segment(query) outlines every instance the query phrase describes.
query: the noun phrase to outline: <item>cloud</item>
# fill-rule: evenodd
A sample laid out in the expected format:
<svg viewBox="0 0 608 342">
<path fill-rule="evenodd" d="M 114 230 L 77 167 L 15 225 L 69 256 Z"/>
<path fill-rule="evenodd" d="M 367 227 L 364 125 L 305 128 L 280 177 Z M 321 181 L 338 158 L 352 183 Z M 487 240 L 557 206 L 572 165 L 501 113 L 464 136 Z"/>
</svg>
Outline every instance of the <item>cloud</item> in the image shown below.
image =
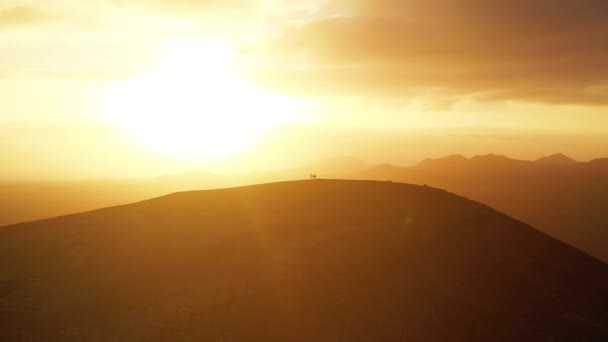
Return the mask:
<svg viewBox="0 0 608 342">
<path fill-rule="evenodd" d="M 363 95 L 408 96 L 413 92 L 431 90 L 451 96 L 464 95 L 490 100 L 518 100 L 548 103 L 608 105 L 608 93 L 596 89 L 606 89 L 608 79 L 608 2 L 601 0 L 437 0 L 433 1 L 419 0 L 334 0 L 334 4 L 342 7 L 341 15 L 315 21 L 286 32 L 283 37 L 267 44 L 265 53 L 274 57 L 275 62 L 285 65 L 294 64 L 299 67 L 270 68 L 256 73 L 256 78 L 268 86 L 306 95 L 322 92 Z"/>
<path fill-rule="evenodd" d="M 218 14 L 230 14 L 246 12 L 252 9 L 257 5 L 259 6 L 260 1 L 248 0 L 207 0 L 203 1 L 193 0 L 106 0 L 112 4 L 121 7 L 150 11 L 168 11 L 172 13 L 180 13 L 195 16 L 202 16 Z"/>
<path fill-rule="evenodd" d="M 49 20 L 49 16 L 36 8 L 23 5 L 13 6 L 4 8 L 0 8 L 0 28 L 5 27 L 10 27 L 17 26 L 28 25 L 45 21 Z"/>
<path fill-rule="evenodd" d="M 15 74 L 15 71 L 13 69 L 9 68 L 4 65 L 0 64 L 0 80 L 11 77 Z"/>
<path fill-rule="evenodd" d="M 163 16 L 172 16 L 192 19 L 196 19 L 203 23 L 211 23 L 215 25 L 232 26 L 241 26 L 260 15 L 268 15 L 279 9 L 284 8 L 286 0 L 194 0 L 105 0 L 114 6 L 138 13 L 152 13 Z"/>
</svg>

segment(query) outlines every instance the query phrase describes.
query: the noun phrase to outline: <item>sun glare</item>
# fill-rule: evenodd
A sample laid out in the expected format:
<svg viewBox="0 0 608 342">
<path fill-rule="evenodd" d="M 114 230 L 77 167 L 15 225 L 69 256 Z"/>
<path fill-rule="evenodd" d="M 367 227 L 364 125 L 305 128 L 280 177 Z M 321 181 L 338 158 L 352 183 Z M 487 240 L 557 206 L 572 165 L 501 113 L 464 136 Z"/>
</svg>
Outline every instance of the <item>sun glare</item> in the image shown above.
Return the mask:
<svg viewBox="0 0 608 342">
<path fill-rule="evenodd" d="M 192 159 L 210 159 L 236 152 L 252 145 L 261 134 L 280 125 L 292 122 L 301 117 L 302 113 L 293 102 L 288 99 L 262 91 L 238 76 L 232 67 L 237 57 L 232 48 L 221 41 L 188 42 L 173 42 L 168 45 L 169 55 L 148 75 L 114 82 L 110 88 L 107 113 L 113 122 L 127 128 L 138 142 L 154 150 L 177 157 Z"/>
</svg>

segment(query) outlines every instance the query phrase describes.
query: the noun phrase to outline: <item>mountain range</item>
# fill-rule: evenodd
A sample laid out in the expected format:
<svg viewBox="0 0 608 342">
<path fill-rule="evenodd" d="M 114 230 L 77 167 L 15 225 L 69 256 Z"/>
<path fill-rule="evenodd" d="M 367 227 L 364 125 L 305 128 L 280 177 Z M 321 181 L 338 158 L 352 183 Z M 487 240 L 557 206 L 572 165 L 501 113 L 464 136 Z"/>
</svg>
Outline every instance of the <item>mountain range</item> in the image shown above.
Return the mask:
<svg viewBox="0 0 608 342">
<path fill-rule="evenodd" d="M 578 162 L 559 153 L 533 161 L 514 160 L 504 156 L 490 155 L 468 158 L 458 155 L 437 159 L 428 159 L 411 167 L 399 167 L 387 164 L 379 165 L 369 165 L 355 158 L 340 158 L 324 160 L 316 164 L 281 171 L 244 174 L 220 175 L 207 172 L 195 172 L 165 176 L 146 180 L 122 180 L 0 184 L 0 225 L 11 224 L 128 203 L 180 191 L 218 188 L 307 178 L 312 172 L 323 178 L 386 180 L 442 188 L 490 206 L 592 255 L 608 263 L 608 158 L 584 162 Z"/>
<path fill-rule="evenodd" d="M 488 205 L 500 211 L 504 212 L 588 253 L 608 262 L 608 159 L 599 159 L 584 163 L 574 161 L 562 155 L 551 156 L 534 162 L 509 159 L 503 156 L 491 155 L 474 157 L 469 159 L 457 155 L 439 159 L 428 159 L 410 168 L 402 168 L 387 166 L 371 168 L 359 174 L 355 178 L 368 179 L 383 179 L 416 184 L 427 184 L 448 190 Z"/>
</svg>

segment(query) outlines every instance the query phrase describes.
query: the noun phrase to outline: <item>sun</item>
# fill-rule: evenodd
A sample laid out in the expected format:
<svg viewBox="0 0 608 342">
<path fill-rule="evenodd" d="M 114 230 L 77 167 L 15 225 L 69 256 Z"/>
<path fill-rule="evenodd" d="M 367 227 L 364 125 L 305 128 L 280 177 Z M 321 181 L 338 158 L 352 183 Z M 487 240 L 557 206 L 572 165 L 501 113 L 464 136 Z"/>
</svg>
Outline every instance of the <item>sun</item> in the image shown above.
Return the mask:
<svg viewBox="0 0 608 342">
<path fill-rule="evenodd" d="M 278 126 L 292 122 L 303 116 L 294 101 L 258 89 L 235 72 L 233 66 L 238 57 L 230 46 L 219 40 L 202 41 L 181 41 L 168 44 L 169 55 L 147 75 L 114 82 L 111 86 L 106 102 L 107 106 L 106 112 L 112 122 L 126 128 L 138 143 L 156 151 L 176 157 L 192 159 L 209 159 L 223 156 L 240 151 L 255 143 L 257 138 L 265 132 Z"/>
</svg>

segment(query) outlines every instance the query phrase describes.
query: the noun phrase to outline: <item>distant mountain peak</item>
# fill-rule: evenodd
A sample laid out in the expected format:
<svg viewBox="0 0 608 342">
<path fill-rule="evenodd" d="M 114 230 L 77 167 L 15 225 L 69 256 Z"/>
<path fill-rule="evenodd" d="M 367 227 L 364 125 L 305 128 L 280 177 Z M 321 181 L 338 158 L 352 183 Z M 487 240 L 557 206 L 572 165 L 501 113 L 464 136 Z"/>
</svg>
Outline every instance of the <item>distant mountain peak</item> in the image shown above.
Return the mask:
<svg viewBox="0 0 608 342">
<path fill-rule="evenodd" d="M 451 161 L 463 161 L 468 159 L 462 155 L 458 154 L 454 154 L 443 158 L 438 159 L 438 160 Z"/>
<path fill-rule="evenodd" d="M 565 164 L 576 163 L 577 161 L 563 154 L 559 153 L 541 158 L 536 161 L 537 163 L 546 164 Z"/>
<path fill-rule="evenodd" d="M 468 159 L 462 155 L 456 154 L 448 156 L 442 158 L 434 159 L 430 158 L 426 159 L 419 163 L 413 166 L 414 168 L 421 169 L 431 169 L 439 167 L 444 167 L 449 165 L 460 164 L 464 163 L 468 161 Z"/>
<path fill-rule="evenodd" d="M 474 160 L 514 160 L 504 155 L 490 154 L 486 154 L 488 155 L 478 155 L 471 158 L 472 162 Z"/>
</svg>

